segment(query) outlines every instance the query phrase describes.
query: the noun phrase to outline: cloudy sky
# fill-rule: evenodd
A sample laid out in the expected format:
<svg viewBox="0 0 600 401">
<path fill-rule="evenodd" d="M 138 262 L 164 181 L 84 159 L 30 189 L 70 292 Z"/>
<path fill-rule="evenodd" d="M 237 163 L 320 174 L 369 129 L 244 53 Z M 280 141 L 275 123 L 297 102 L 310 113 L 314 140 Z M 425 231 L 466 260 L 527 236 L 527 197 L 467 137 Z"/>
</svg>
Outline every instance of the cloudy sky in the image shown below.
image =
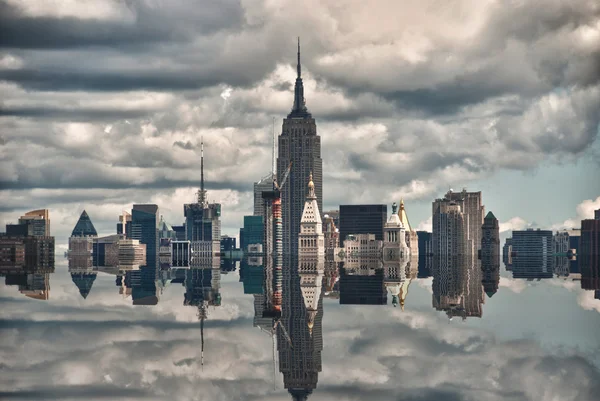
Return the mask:
<svg viewBox="0 0 600 401">
<path fill-rule="evenodd" d="M 199 184 L 199 142 L 204 137 L 209 198 L 223 203 L 223 233 L 234 234 L 252 209 L 251 184 L 270 171 L 272 118 L 277 132 L 292 105 L 297 36 L 301 37 L 306 104 L 316 118 L 323 145 L 325 208 L 347 203 L 390 203 L 404 196 L 413 225 L 427 226 L 432 200 L 450 189 L 482 190 L 484 203 L 508 228 L 535 225 L 558 227 L 587 216 L 600 205 L 600 181 L 594 176 L 600 165 L 600 4 L 596 0 L 466 1 L 296 1 L 226 0 L 220 1 L 0 0 L 0 223 L 14 222 L 23 211 L 41 206 L 50 208 L 54 236 L 66 238 L 84 207 L 101 233 L 111 233 L 119 212 L 135 203 L 156 203 L 171 224 L 182 223 L 183 203 L 191 201 Z"/>
<path fill-rule="evenodd" d="M 578 282 L 554 279 L 531 282 L 502 277 L 498 293 L 483 303 L 483 317 L 448 321 L 446 314 L 432 309 L 431 279 L 412 281 L 404 310 L 387 306 L 343 306 L 333 299 L 324 299 L 322 369 L 310 401 L 394 400 L 399 401 L 593 401 L 600 390 L 600 346 L 597 334 L 600 330 L 600 307 L 593 299 L 593 292 L 581 290 Z M 184 288 L 181 284 L 169 284 L 162 293 L 158 305 L 151 307 L 132 306 L 132 299 L 119 295 L 114 276 L 99 273 L 86 300 L 81 297 L 67 270 L 66 260 L 61 259 L 50 279 L 50 300 L 44 301 L 32 300 L 19 293 L 16 286 L 0 286 L 0 332 L 2 340 L 0 344 L 0 398 L 11 400 L 104 400 L 109 398 L 123 400 L 291 400 L 283 386 L 283 375 L 277 371 L 273 390 L 272 339 L 253 325 L 254 312 L 252 295 L 244 294 L 237 274 L 221 275 L 222 305 L 209 309 L 209 318 L 205 324 L 205 363 L 203 371 L 200 365 L 200 332 L 195 307 L 183 306 Z"/>
</svg>

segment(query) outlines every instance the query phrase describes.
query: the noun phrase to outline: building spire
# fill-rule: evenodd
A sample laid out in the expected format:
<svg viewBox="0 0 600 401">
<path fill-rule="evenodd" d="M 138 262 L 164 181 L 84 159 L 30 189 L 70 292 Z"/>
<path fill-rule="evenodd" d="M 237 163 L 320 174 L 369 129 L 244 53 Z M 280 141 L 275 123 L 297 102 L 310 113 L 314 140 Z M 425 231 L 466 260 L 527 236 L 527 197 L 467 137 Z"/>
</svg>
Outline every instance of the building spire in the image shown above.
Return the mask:
<svg viewBox="0 0 600 401">
<path fill-rule="evenodd" d="M 303 83 L 301 75 L 300 45 L 300 38 L 298 37 L 297 64 L 297 77 L 295 82 L 294 95 L 294 102 L 293 107 L 291 112 L 288 116 L 288 118 L 311 118 L 312 116 L 308 111 L 305 104 L 304 92 Z"/>
<path fill-rule="evenodd" d="M 197 195 L 198 197 L 197 202 L 200 204 L 205 205 L 206 201 L 206 192 L 204 184 L 204 162 L 203 141 L 203 137 L 201 137 L 201 185 L 200 190 L 199 190 Z"/>
<path fill-rule="evenodd" d="M 204 361 L 204 322 L 207 317 L 208 307 L 207 309 L 206 301 L 202 301 L 201 305 L 198 306 L 198 316 L 200 320 L 201 336 L 201 367 L 203 371 Z"/>
<path fill-rule="evenodd" d="M 313 180 L 312 171 L 311 171 L 309 176 L 308 189 L 307 199 L 316 199 L 315 188 Z"/>
<path fill-rule="evenodd" d="M 300 37 L 298 37 L 298 43 L 297 62 L 297 78 L 301 78 L 301 70 L 300 51 Z"/>
</svg>

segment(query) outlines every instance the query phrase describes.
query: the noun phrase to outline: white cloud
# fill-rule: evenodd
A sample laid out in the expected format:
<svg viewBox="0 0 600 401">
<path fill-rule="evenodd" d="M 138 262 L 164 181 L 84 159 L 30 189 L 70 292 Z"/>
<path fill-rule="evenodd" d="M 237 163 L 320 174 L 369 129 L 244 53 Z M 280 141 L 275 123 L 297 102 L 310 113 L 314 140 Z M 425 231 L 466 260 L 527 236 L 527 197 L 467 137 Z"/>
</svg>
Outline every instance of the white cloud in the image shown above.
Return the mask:
<svg viewBox="0 0 600 401">
<path fill-rule="evenodd" d="M 600 209 L 600 195 L 595 199 L 588 199 L 583 201 L 577 205 L 576 210 L 577 216 L 573 218 L 568 219 L 561 223 L 554 224 L 552 227 L 553 230 L 581 228 L 581 220 L 594 218 L 594 211 Z"/>
<path fill-rule="evenodd" d="M 416 229 L 418 231 L 425 231 L 432 232 L 432 217 L 429 217 L 428 219 L 419 223 Z"/>
<path fill-rule="evenodd" d="M 583 309 L 588 310 L 595 310 L 600 313 L 600 300 L 594 299 L 594 291 L 589 291 L 581 290 L 577 298 L 578 303 Z"/>
<path fill-rule="evenodd" d="M 525 229 L 530 226 L 530 223 L 529 223 L 522 218 L 520 217 L 514 217 L 505 222 L 501 222 L 499 225 L 499 232 L 504 232 L 516 230 L 521 230 Z"/>
<path fill-rule="evenodd" d="M 499 287 L 503 287 L 507 288 L 513 292 L 516 293 L 520 293 L 526 289 L 527 287 L 527 283 L 525 280 L 519 279 L 515 279 L 504 277 L 500 277 L 499 283 Z"/>
</svg>

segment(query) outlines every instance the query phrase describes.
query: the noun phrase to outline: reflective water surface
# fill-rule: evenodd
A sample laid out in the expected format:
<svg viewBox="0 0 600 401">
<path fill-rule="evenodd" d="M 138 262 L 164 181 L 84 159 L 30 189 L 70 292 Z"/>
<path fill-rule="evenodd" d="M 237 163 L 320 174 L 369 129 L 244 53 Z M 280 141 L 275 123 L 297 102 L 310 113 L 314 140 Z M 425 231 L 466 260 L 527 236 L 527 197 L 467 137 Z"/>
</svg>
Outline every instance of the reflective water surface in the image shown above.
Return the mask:
<svg viewBox="0 0 600 401">
<path fill-rule="evenodd" d="M 190 266 L 178 267 L 156 263 L 155 267 L 130 265 L 96 267 L 88 258 L 72 255 L 69 260 L 57 256 L 55 266 L 40 266 L 24 271 L 3 270 L 4 284 L 0 288 L 2 303 L 2 388 L 13 390 L 2 394 L 2 399 L 82 399 L 267 400 L 274 399 L 352 400 L 594 400 L 600 393 L 600 292 L 581 289 L 586 273 L 566 273 L 561 277 L 541 271 L 539 266 L 518 267 L 525 279 L 505 269 L 479 263 L 458 265 L 426 258 L 407 260 L 391 258 L 349 258 L 342 262 L 323 258 L 254 256 L 239 260 L 211 257 L 195 260 Z"/>
</svg>

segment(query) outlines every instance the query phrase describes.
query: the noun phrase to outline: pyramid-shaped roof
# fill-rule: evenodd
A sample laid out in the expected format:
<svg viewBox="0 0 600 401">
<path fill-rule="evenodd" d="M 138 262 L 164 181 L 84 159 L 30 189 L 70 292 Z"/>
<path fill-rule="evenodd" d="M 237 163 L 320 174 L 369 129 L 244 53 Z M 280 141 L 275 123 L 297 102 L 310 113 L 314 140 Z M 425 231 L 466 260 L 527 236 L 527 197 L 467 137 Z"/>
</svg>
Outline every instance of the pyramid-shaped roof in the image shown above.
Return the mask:
<svg viewBox="0 0 600 401">
<path fill-rule="evenodd" d="M 406 231 L 411 231 L 412 229 L 409 222 L 407 214 L 404 207 L 404 203 L 401 199 L 400 205 L 400 209 L 398 213 L 400 219 Z"/>
<path fill-rule="evenodd" d="M 97 232 L 91 220 L 85 210 L 84 210 L 81 215 L 79 219 L 72 232 L 71 236 L 97 236 Z"/>
<path fill-rule="evenodd" d="M 312 180 L 312 172 L 309 178 L 308 190 L 309 189 L 305 202 L 303 213 L 301 219 L 301 223 L 313 223 L 322 224 L 320 213 L 318 206 L 317 199 L 314 188 L 314 184 Z"/>
<path fill-rule="evenodd" d="M 301 220 L 301 223 L 317 223 L 321 224 L 322 222 L 319 211 L 318 206 L 316 199 L 306 199 L 305 204 Z"/>
<path fill-rule="evenodd" d="M 81 295 L 85 300 L 90 292 L 94 281 L 95 281 L 97 274 L 95 273 L 91 274 L 87 273 L 71 273 L 72 280 L 78 288 Z"/>
<path fill-rule="evenodd" d="M 485 219 L 496 219 L 495 215 L 490 211 L 489 211 L 485 217 Z"/>
</svg>

